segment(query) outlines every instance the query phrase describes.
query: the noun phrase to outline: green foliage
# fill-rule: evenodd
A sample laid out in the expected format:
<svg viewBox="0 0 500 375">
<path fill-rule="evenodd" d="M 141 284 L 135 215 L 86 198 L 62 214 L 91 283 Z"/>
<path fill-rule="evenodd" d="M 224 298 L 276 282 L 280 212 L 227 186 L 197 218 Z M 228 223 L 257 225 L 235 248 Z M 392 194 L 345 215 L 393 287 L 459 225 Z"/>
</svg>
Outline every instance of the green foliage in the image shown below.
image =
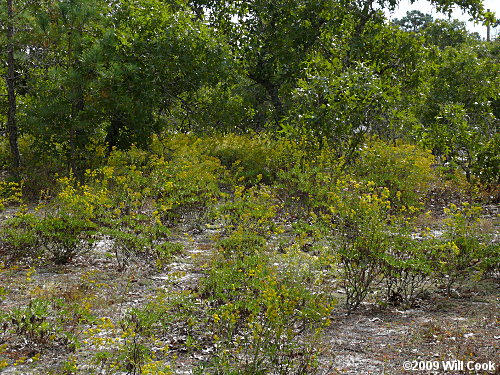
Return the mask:
<svg viewBox="0 0 500 375">
<path fill-rule="evenodd" d="M 216 216 L 221 221 L 225 231 L 229 233 L 236 231 L 246 231 L 255 233 L 264 236 L 268 236 L 272 234 L 276 226 L 274 219 L 280 206 L 272 189 L 264 185 L 254 186 L 247 189 L 242 186 L 235 186 L 233 194 L 228 197 L 228 200 L 216 208 Z"/>
<path fill-rule="evenodd" d="M 30 304 L 0 314 L 1 340 L 15 336 L 31 344 L 88 345 L 93 351 L 94 372 L 167 375 L 179 353 L 189 353 L 198 373 L 247 374 L 302 374 L 315 372 L 319 350 L 317 340 L 333 308 L 332 291 L 343 288 L 349 313 L 372 295 L 378 302 L 411 307 L 431 283 L 446 281 L 448 292 L 460 281 L 498 271 L 499 251 L 492 238 L 480 233 L 478 209 L 467 205 L 448 208 L 442 236 L 418 235 L 415 222 L 430 185 L 466 190 L 456 167 L 461 168 L 470 184 L 479 180 L 491 193 L 499 181 L 498 158 L 499 78 L 498 43 L 481 43 L 457 21 L 431 21 L 428 16 L 414 11 L 398 22 L 407 32 L 388 22 L 380 9 L 395 9 L 398 0 L 359 1 L 121 0 L 74 0 L 32 3 L 21 0 L 16 4 L 15 28 L 17 113 L 22 164 L 16 184 L 11 183 L 8 172 L 0 183 L 0 253 L 7 262 L 25 256 L 33 264 L 65 264 L 93 250 L 96 242 L 111 252 L 97 255 L 116 258 L 118 271 L 135 272 L 134 261 L 150 272 L 167 272 L 173 279 L 178 271 L 167 269 L 171 259 L 184 251 L 180 231 L 194 236 L 188 247 L 193 262 L 205 261 L 197 278 L 189 278 L 189 290 L 173 292 L 185 286 L 183 280 L 142 305 L 127 309 L 116 324 L 105 318 L 98 324 L 86 298 L 45 296 L 41 288 Z M 437 9 L 447 11 L 455 4 L 482 18 L 481 0 L 432 0 Z M 7 118 L 6 84 L 0 83 L 0 133 Z M 439 162 L 456 180 L 441 183 L 432 167 Z M 61 372 L 93 371 L 68 358 Z M 196 235 L 206 239 L 204 229 L 218 229 L 204 253 Z M 0 167 L 9 164 L 7 141 L 0 141 Z M 22 203 L 21 190 L 29 199 L 42 201 L 18 208 L 10 218 L 12 206 Z M 11 25 L 11 19 L 0 6 L 0 24 Z M 12 42 L 1 28 L 0 46 Z M 0 73 L 7 77 L 6 67 L 0 64 Z"/>
<path fill-rule="evenodd" d="M 430 182 L 436 179 L 433 171 L 431 167 L 434 162 L 434 158 L 429 152 L 412 145 L 406 144 L 391 145 L 379 140 L 374 140 L 367 143 L 361 151 L 358 158 L 352 167 L 354 174 L 363 181 L 373 181 L 377 187 L 384 187 L 388 189 L 390 193 L 391 204 L 396 207 L 411 206 L 417 206 L 422 203 L 421 200 L 426 194 L 429 188 Z"/>
<path fill-rule="evenodd" d="M 64 319 L 69 317 L 69 315 L 64 316 L 64 311 L 58 311 L 50 301 L 42 298 L 35 298 L 27 302 L 26 306 L 14 308 L 8 312 L 4 318 L 5 322 L 3 323 L 4 327 L 9 335 L 15 335 L 22 337 L 35 347 L 39 345 L 52 345 L 59 344 L 72 346 L 74 348 L 77 343 L 73 333 L 66 329 Z"/>
<path fill-rule="evenodd" d="M 1 227 L 2 234 L 0 242 L 2 246 L 7 252 L 11 256 L 15 258 L 19 257 L 34 256 L 39 255 L 40 251 L 37 246 L 38 244 L 38 238 L 36 234 L 36 226 L 39 220 L 37 216 L 23 209 L 14 216 L 6 221 Z"/>
<path fill-rule="evenodd" d="M 295 374 L 313 371 L 315 363 L 314 336 L 318 333 L 317 329 L 329 323 L 327 317 L 333 305 L 321 296 L 311 293 L 306 286 L 281 277 L 275 268 L 269 265 L 261 255 L 254 255 L 241 258 L 234 258 L 214 263 L 207 278 L 203 283 L 203 292 L 216 303 L 211 317 L 215 331 L 213 337 L 217 351 L 210 361 L 203 366 L 203 370 L 248 374 L 262 373 Z M 309 341 L 303 342 L 298 338 L 306 333 Z"/>
<path fill-rule="evenodd" d="M 156 264 L 158 268 L 162 268 L 165 263 L 174 255 L 180 253 L 183 249 L 182 245 L 170 243 L 168 239 L 170 232 L 167 227 L 161 224 L 158 217 L 157 219 L 144 215 L 132 215 L 108 220 L 107 226 L 102 228 L 100 233 L 106 236 L 113 241 L 112 250 L 115 255 L 119 269 L 123 271 L 135 257 L 151 257 L 156 260 Z"/>
<path fill-rule="evenodd" d="M 431 148 L 436 156 L 441 157 L 443 161 L 459 167 L 464 171 L 470 182 L 472 177 L 472 172 L 481 168 L 478 164 L 478 156 L 491 139 L 498 131 L 498 120 L 494 115 L 492 106 L 494 98 L 498 97 L 498 63 L 485 47 L 480 45 L 455 48 L 449 47 L 439 53 L 434 78 L 430 81 L 431 86 L 426 105 L 423 109 L 421 117 L 422 125 L 418 131 L 419 137 L 427 147 Z"/>
<path fill-rule="evenodd" d="M 33 343 L 50 341 L 50 337 L 53 331 L 53 327 L 49 319 L 49 302 L 39 299 L 31 300 L 25 308 L 18 308 L 11 311 L 10 316 L 10 324 L 17 334 L 24 336 Z"/>
<path fill-rule="evenodd" d="M 423 30 L 424 35 L 427 43 L 430 45 L 436 46 L 442 49 L 450 46 L 455 47 L 460 46 L 461 44 L 477 42 L 479 40 L 478 36 L 467 31 L 466 24 L 462 21 L 454 19 L 450 20 L 439 19 L 429 22 Z"/>
<path fill-rule="evenodd" d="M 337 250 L 337 256 L 340 267 L 340 280 L 345 290 L 346 296 L 346 306 L 350 312 L 357 308 L 360 304 L 373 289 L 374 284 L 378 282 L 383 270 L 383 261 L 385 254 L 389 247 L 389 237 L 386 231 L 386 223 L 388 219 L 388 212 L 390 207 L 389 192 L 387 188 L 380 190 L 373 187 L 373 183 L 363 186 L 356 183 L 351 188 L 348 181 L 341 181 L 337 186 L 336 191 L 331 193 L 331 209 L 333 216 L 333 230 L 335 235 L 333 245 Z"/>
<path fill-rule="evenodd" d="M 219 159 L 222 165 L 226 167 L 239 183 L 240 180 L 246 184 L 253 184 L 261 182 L 270 183 L 274 178 L 274 171 L 281 166 L 274 165 L 277 152 L 275 148 L 277 145 L 277 141 L 272 141 L 264 135 L 252 134 L 251 135 L 239 136 L 235 134 L 229 134 L 219 138 L 214 138 L 209 146 L 209 154 Z"/>
<path fill-rule="evenodd" d="M 389 244 L 388 248 L 382 257 L 383 263 L 383 277 L 386 288 L 386 302 L 393 305 L 401 305 L 404 307 L 411 307 L 415 305 L 418 298 L 422 296 L 432 284 L 433 270 L 433 264 L 428 255 L 428 242 L 416 239 L 408 222 L 393 226 L 390 230 L 394 232 L 389 238 Z"/>
<path fill-rule="evenodd" d="M 277 173 L 277 180 L 276 184 L 279 189 L 280 198 L 284 200 L 284 209 L 288 210 L 292 214 L 300 217 L 304 212 L 307 216 L 311 210 L 317 213 L 328 211 L 328 198 L 331 188 L 342 173 L 344 159 L 336 157 L 336 149 L 332 146 L 319 147 L 316 143 L 311 144 L 307 138 L 303 138 L 299 141 L 286 143 L 286 150 L 280 163 L 281 167 Z"/>
<path fill-rule="evenodd" d="M 96 225 L 85 219 L 76 218 L 71 216 L 61 215 L 54 216 L 48 215 L 39 221 L 36 226 L 36 235 L 40 244 L 50 253 L 53 261 L 57 264 L 66 264 L 77 256 L 90 251 L 93 243 L 93 236 L 96 232 Z"/>
<path fill-rule="evenodd" d="M 169 122 L 169 116 L 163 113 L 178 103 L 183 103 L 189 95 L 206 85 L 214 84 L 223 74 L 227 65 L 226 50 L 218 35 L 194 17 L 192 11 L 181 1 L 168 4 L 153 0 L 144 0 L 141 6 L 137 6 L 135 1 L 124 1 L 111 7 L 113 27 L 112 33 L 113 37 L 103 46 L 110 56 L 104 56 L 102 74 L 98 84 L 101 94 L 97 101 L 103 109 L 109 122 L 106 131 L 106 142 L 111 146 L 126 148 L 134 143 L 141 146 L 147 145 L 152 134 L 158 132 L 162 126 L 161 117 Z M 156 16 L 151 17 L 152 11 Z"/>
<path fill-rule="evenodd" d="M 389 92 L 391 88 L 386 86 L 384 82 L 372 67 L 360 62 L 354 65 L 347 71 L 341 73 L 338 66 L 328 66 L 329 70 L 317 72 L 312 68 L 307 77 L 298 82 L 293 99 L 293 109 L 290 114 L 288 121 L 282 123 L 282 132 L 290 137 L 311 136 L 321 139 L 329 139 L 333 144 L 338 156 L 344 156 L 349 160 L 356 149 L 363 140 L 363 135 L 376 126 L 386 122 L 385 115 L 388 111 L 393 97 Z"/>
<path fill-rule="evenodd" d="M 239 257 L 243 257 L 261 253 L 265 249 L 266 243 L 265 238 L 254 233 L 240 230 L 237 230 L 228 237 L 220 240 L 218 245 L 225 258 Z"/>
<path fill-rule="evenodd" d="M 4 210 L 6 206 L 18 203 L 21 203 L 22 199 L 22 185 L 16 182 L 0 181 L 0 212 Z"/>
<path fill-rule="evenodd" d="M 68 262 L 78 255 L 85 253 L 91 249 L 97 232 L 97 211 L 101 204 L 106 204 L 106 197 L 93 191 L 89 186 L 77 184 L 73 178 L 62 178 L 58 180 L 61 189 L 54 200 L 48 205 L 39 205 L 32 213 L 22 206 L 15 216 L 7 221 L 4 227 L 5 237 L 3 241 L 10 250 L 24 256 L 40 256 L 42 252 L 48 254 L 55 263 L 63 264 Z"/>
<path fill-rule="evenodd" d="M 197 144 L 199 141 L 194 140 L 194 144 L 180 145 L 174 151 L 171 160 L 168 162 L 161 158 L 153 161 L 154 169 L 152 176 L 153 181 L 159 184 L 157 204 L 157 209 L 165 219 L 171 219 L 186 213 L 209 208 L 217 199 L 221 195 L 219 184 L 223 169 L 218 159 L 196 152 Z"/>
<path fill-rule="evenodd" d="M 474 164 L 473 169 L 473 173 L 478 177 L 481 182 L 488 184 L 500 184 L 500 133 L 496 133 L 484 146 L 477 154 L 477 163 Z"/>
<path fill-rule="evenodd" d="M 492 263 L 492 261 L 498 260 L 498 246 L 492 245 L 487 236 L 481 234 L 481 230 L 479 227 L 479 218 L 482 210 L 481 207 L 472 205 L 466 202 L 461 207 L 451 204 L 445 211 L 446 216 L 443 237 L 436 244 L 432 251 L 432 257 L 434 264 L 436 275 L 442 279 L 446 286 L 448 294 L 451 294 L 452 288 L 457 281 L 466 278 L 472 278 L 475 274 L 488 268 Z"/>
</svg>

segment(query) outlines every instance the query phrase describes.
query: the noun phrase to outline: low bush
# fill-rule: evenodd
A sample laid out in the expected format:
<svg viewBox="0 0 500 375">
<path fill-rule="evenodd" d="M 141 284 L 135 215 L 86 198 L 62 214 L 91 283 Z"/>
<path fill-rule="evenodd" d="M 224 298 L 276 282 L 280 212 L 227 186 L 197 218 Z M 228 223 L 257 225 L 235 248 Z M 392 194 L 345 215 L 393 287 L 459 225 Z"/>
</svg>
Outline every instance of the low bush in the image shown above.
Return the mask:
<svg viewBox="0 0 500 375">
<path fill-rule="evenodd" d="M 214 204 L 221 194 L 219 184 L 222 174 L 222 168 L 218 160 L 210 157 L 199 156 L 180 153 L 175 155 L 175 158 L 168 162 L 158 159 L 151 177 L 153 180 L 162 181 L 157 192 L 156 208 L 162 213 L 164 218 L 168 220 L 172 220 L 190 212 L 201 214 L 205 213 L 207 208 Z"/>
<path fill-rule="evenodd" d="M 305 139 L 295 143 L 288 143 L 286 153 L 284 153 L 280 168 L 277 172 L 277 178 L 276 185 L 279 190 L 279 195 L 284 202 L 288 212 L 293 216 L 303 218 L 308 216 L 311 211 L 318 215 L 327 212 L 329 207 L 328 198 L 332 188 L 343 172 L 344 165 L 343 160 L 335 157 L 335 151 L 328 145 L 319 146 L 309 144 Z"/>
<path fill-rule="evenodd" d="M 113 241 L 112 247 L 119 270 L 124 270 L 135 258 L 149 258 L 155 260 L 157 268 L 162 268 L 170 260 L 172 256 L 181 252 L 183 248 L 181 244 L 174 244 L 168 241 L 170 234 L 170 230 L 160 222 L 159 218 L 153 215 L 139 214 L 133 214 L 120 217 L 110 215 L 106 221 L 106 225 L 100 228 L 100 233 Z"/>
<path fill-rule="evenodd" d="M 360 152 L 358 158 L 352 166 L 352 170 L 355 176 L 365 182 L 370 181 L 374 182 L 377 187 L 384 187 L 389 190 L 391 203 L 394 207 L 411 206 L 417 206 L 422 203 L 430 186 L 431 181 L 436 179 L 432 166 L 435 161 L 431 153 L 416 146 L 403 143 L 392 145 L 380 140 L 374 139 L 366 143 L 365 147 Z"/>
<path fill-rule="evenodd" d="M 241 230 L 232 233 L 226 238 L 221 239 L 218 243 L 218 246 L 225 258 L 239 257 L 243 257 L 261 253 L 265 249 L 266 243 L 266 239 L 263 237 L 255 233 Z"/>
<path fill-rule="evenodd" d="M 39 220 L 37 216 L 32 213 L 27 213 L 26 208 L 22 208 L 11 218 L 7 219 L 2 225 L 0 229 L 1 233 L 0 240 L 0 244 L 3 251 L 9 258 L 20 258 L 32 256 L 35 257 L 41 255 L 38 246 L 38 238 L 36 232 L 36 226 Z"/>
<path fill-rule="evenodd" d="M 390 244 L 383 257 L 383 278 L 386 290 L 386 303 L 397 306 L 401 306 L 408 308 L 415 306 L 419 297 L 423 296 L 430 286 L 432 282 L 432 263 L 428 256 L 426 243 L 420 240 L 413 238 L 410 228 L 401 225 L 391 228 L 391 234 L 389 240 Z"/>
<path fill-rule="evenodd" d="M 225 200 L 217 207 L 215 207 L 214 212 L 215 219 L 220 221 L 224 230 L 224 234 L 229 234 L 236 230 L 255 233 L 265 237 L 271 235 L 274 231 L 279 230 L 274 220 L 281 205 L 277 199 L 273 189 L 264 185 L 258 185 L 247 188 L 236 185 L 232 194 L 225 194 Z"/>
<path fill-rule="evenodd" d="M 494 244 L 487 234 L 483 233 L 479 225 L 482 208 L 466 202 L 459 206 L 452 204 L 444 209 L 445 215 L 443 233 L 441 237 L 432 241 L 431 254 L 435 274 L 445 284 L 448 295 L 450 294 L 455 283 L 460 280 L 473 278 L 479 276 L 487 270 L 499 259 L 499 246 Z"/>
<path fill-rule="evenodd" d="M 332 219 L 332 246 L 340 267 L 340 281 L 346 293 L 346 306 L 349 311 L 356 309 L 372 290 L 375 284 L 379 282 L 383 273 L 384 257 L 390 245 L 389 235 L 386 230 L 386 225 L 389 219 L 388 213 L 390 209 L 389 192 L 388 188 L 380 189 L 375 187 L 373 183 L 361 184 L 354 181 L 344 180 L 337 183 L 330 195 Z"/>
<path fill-rule="evenodd" d="M 211 268 L 207 277 L 202 283 L 202 295 L 212 302 L 211 319 L 214 332 L 213 336 L 215 351 L 210 360 L 200 367 L 205 371 L 221 373 L 260 374 L 272 373 L 281 374 L 301 374 L 313 372 L 316 365 L 317 348 L 315 342 L 322 327 L 329 324 L 328 318 L 334 303 L 323 295 L 310 292 L 307 285 L 282 277 L 276 267 L 268 264 L 266 256 L 262 254 L 216 261 Z"/>
<path fill-rule="evenodd" d="M 275 147 L 277 143 L 264 135 L 244 135 L 228 134 L 224 136 L 215 137 L 209 141 L 208 154 L 220 160 L 221 164 L 227 168 L 235 180 L 235 182 L 240 181 L 247 185 L 251 185 L 262 182 L 269 184 L 275 179 L 275 170 L 279 167 L 273 163 L 278 151 Z"/>
</svg>

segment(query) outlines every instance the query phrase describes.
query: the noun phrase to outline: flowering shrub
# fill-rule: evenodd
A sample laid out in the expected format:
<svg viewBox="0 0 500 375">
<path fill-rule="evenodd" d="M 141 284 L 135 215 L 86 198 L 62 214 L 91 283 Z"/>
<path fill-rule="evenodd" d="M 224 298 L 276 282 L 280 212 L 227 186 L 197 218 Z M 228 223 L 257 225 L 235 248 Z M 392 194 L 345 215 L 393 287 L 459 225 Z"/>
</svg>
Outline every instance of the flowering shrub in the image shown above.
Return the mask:
<svg viewBox="0 0 500 375">
<path fill-rule="evenodd" d="M 16 182 L 0 181 L 0 212 L 5 209 L 8 205 L 22 202 L 22 185 Z"/>
<path fill-rule="evenodd" d="M 486 270 L 494 264 L 498 265 L 499 253 L 499 248 L 498 244 L 494 244 L 488 236 L 483 234 L 479 226 L 480 219 L 480 215 L 482 211 L 481 207 L 466 202 L 459 206 L 452 204 L 444 210 L 446 216 L 444 223 L 444 231 L 442 238 L 432 241 L 433 245 L 432 250 L 432 259 L 436 276 L 445 282 L 446 288 L 449 295 L 453 286 L 459 279 L 470 278 L 477 274 Z"/>
<path fill-rule="evenodd" d="M 215 303 L 211 313 L 211 324 L 214 330 L 213 338 L 216 350 L 215 355 L 202 368 L 218 372 L 262 373 L 297 374 L 312 370 L 315 366 L 317 351 L 315 347 L 315 338 L 323 327 L 329 324 L 328 317 L 333 307 L 333 301 L 324 295 L 311 293 L 307 285 L 295 282 L 282 276 L 275 266 L 268 265 L 264 255 L 252 255 L 247 257 L 216 261 L 210 271 L 208 276 L 203 282 L 203 294 Z"/>
<path fill-rule="evenodd" d="M 354 174 L 364 181 L 373 181 L 377 187 L 384 187 L 389 190 L 391 203 L 396 207 L 418 205 L 422 200 L 430 186 L 430 182 L 436 178 L 434 173 L 431 167 L 434 162 L 434 158 L 430 152 L 413 145 L 399 143 L 394 146 L 380 140 L 375 139 L 367 143 L 364 148 L 360 151 L 359 158 L 352 167 Z"/>
</svg>

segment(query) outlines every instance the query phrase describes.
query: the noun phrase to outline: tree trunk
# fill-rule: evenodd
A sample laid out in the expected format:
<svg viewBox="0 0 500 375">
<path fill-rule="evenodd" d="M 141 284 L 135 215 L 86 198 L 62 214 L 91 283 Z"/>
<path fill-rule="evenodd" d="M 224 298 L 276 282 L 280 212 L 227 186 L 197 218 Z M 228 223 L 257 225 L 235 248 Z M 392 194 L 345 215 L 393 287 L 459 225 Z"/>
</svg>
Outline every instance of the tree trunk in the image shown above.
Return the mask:
<svg viewBox="0 0 500 375">
<path fill-rule="evenodd" d="M 18 132 L 16 118 L 16 111 L 17 107 L 16 103 L 15 80 L 15 67 L 14 44 L 14 26 L 13 7 L 12 0 L 7 0 L 8 23 L 7 28 L 7 49 L 8 47 L 7 65 L 8 69 L 6 79 L 8 99 L 7 129 L 12 159 L 12 172 L 18 177 L 20 164 L 20 155 L 18 145 Z"/>
</svg>

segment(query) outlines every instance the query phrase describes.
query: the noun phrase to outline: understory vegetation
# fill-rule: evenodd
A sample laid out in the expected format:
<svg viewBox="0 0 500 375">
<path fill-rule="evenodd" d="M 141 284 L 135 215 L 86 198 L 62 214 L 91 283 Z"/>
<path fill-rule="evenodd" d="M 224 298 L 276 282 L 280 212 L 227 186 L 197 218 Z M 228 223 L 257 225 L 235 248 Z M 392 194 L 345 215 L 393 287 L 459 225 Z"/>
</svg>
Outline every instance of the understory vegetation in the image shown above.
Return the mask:
<svg viewBox="0 0 500 375">
<path fill-rule="evenodd" d="M 460 174 L 448 175 L 434 167 L 435 159 L 430 153 L 405 143 L 390 144 L 375 138 L 368 141 L 350 166 L 339 165 L 334 150 L 304 141 L 274 139 L 265 135 L 200 137 L 179 133 L 154 141 L 150 150 L 113 151 L 104 166 L 87 170 L 81 181 L 72 175 L 58 178 L 53 189 L 43 191 L 38 203 L 22 201 L 20 184 L 2 183 L 2 199 L 9 212 L 2 222 L 2 277 L 19 272 L 27 274 L 22 285 L 2 287 L 2 299 L 7 302 L 20 286 L 24 291 L 24 300 L 1 312 L 1 367 L 20 366 L 23 359 L 36 365 L 52 347 L 65 353 L 63 364 L 50 370 L 55 374 L 106 373 L 151 374 L 177 373 L 186 354 L 198 359 L 187 365 L 194 373 L 255 374 L 311 374 L 318 370 L 324 330 L 330 326 L 334 308 L 352 313 L 364 303 L 375 303 L 382 307 L 413 308 L 434 293 L 457 296 L 463 283 L 497 276 L 500 252 L 493 223 L 483 218 L 478 194 Z M 126 274 L 168 275 L 162 287 L 149 291 L 147 297 L 130 307 L 122 306 L 116 315 L 103 310 L 102 304 L 117 304 L 112 280 L 102 280 L 103 270 L 84 273 L 73 289 L 57 288 L 33 280 L 37 271 L 49 267 L 64 267 L 73 263 L 98 261 L 103 256 L 115 272 Z M 187 275 L 172 273 L 172 264 L 186 256 L 190 240 L 179 240 L 180 231 L 207 235 L 201 257 L 194 257 L 199 276 L 191 285 L 180 287 L 177 279 Z M 454 199 L 437 215 L 428 210 L 434 196 Z M 14 356 L 20 340 L 31 348 L 28 357 Z"/>
</svg>

